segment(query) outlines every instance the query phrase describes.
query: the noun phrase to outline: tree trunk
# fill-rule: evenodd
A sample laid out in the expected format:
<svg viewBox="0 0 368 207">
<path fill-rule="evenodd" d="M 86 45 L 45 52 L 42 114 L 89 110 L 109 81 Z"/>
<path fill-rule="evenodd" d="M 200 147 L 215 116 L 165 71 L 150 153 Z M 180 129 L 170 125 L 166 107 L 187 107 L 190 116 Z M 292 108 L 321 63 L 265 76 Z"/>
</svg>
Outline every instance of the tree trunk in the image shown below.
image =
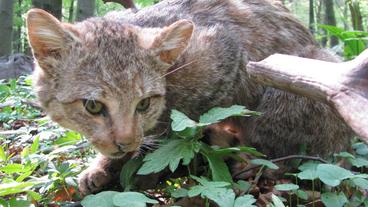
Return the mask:
<svg viewBox="0 0 368 207">
<path fill-rule="evenodd" d="M 95 10 L 96 5 L 95 0 L 78 0 L 77 7 L 77 12 L 76 19 L 77 21 L 81 21 L 90 17 L 94 16 Z"/>
<path fill-rule="evenodd" d="M 352 1 L 348 1 L 348 4 L 351 15 L 352 22 L 353 28 L 354 30 L 358 30 L 363 31 L 362 16 L 360 9 L 360 5 L 358 0 L 350 0 Z"/>
<path fill-rule="evenodd" d="M 0 0 L 0 56 L 10 55 L 12 51 L 12 40 L 13 20 L 13 11 L 14 7 L 13 4 L 13 0 Z"/>
<path fill-rule="evenodd" d="M 327 103 L 339 113 L 344 121 L 368 144 L 368 48 L 365 51 L 352 61 L 341 63 L 334 63 L 297 57 L 286 55 L 275 54 L 260 62 L 250 62 L 247 66 L 247 71 L 250 77 L 254 80 L 265 85 L 288 91 Z"/>
<path fill-rule="evenodd" d="M 323 23 L 327 25 L 336 26 L 336 21 L 334 7 L 334 1 L 332 0 L 323 0 L 325 12 L 324 21 Z M 322 41 L 322 45 L 326 45 L 328 40 L 330 47 L 332 47 L 338 44 L 338 40 L 336 36 L 331 36 L 327 39 L 328 38 L 324 38 Z"/>
<path fill-rule="evenodd" d="M 22 25 L 20 24 L 15 24 L 15 30 L 13 27 L 13 49 L 14 53 L 17 53 L 22 52 L 22 40 L 21 36 L 22 32 Z M 22 14 L 22 4 L 23 0 L 18 0 L 17 2 L 18 6 L 15 8 L 17 8 L 15 11 L 17 18 L 21 18 Z M 17 20 L 14 21 L 17 22 Z"/>
<path fill-rule="evenodd" d="M 71 22 L 69 23 L 73 22 L 74 18 L 74 0 L 71 0 L 70 3 L 69 13 L 68 22 Z"/>
<path fill-rule="evenodd" d="M 311 33 L 315 33 L 315 22 L 314 7 L 314 0 L 309 0 L 309 31 L 310 29 Z"/>
<path fill-rule="evenodd" d="M 32 0 L 32 7 L 35 8 L 39 8 L 45 10 L 51 14 L 58 19 L 61 20 L 62 16 L 62 0 Z"/>
</svg>

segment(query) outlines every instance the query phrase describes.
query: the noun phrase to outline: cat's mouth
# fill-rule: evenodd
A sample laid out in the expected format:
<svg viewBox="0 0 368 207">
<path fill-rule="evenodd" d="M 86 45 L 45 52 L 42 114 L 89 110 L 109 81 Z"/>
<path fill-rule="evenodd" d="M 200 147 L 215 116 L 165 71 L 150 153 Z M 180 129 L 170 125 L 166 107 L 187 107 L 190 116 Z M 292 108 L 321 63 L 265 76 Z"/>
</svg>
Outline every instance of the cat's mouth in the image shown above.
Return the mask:
<svg viewBox="0 0 368 207">
<path fill-rule="evenodd" d="M 112 152 L 111 157 L 117 158 L 120 158 L 126 155 L 127 153 L 128 152 L 124 152 L 119 151 L 117 152 L 113 153 Z"/>
</svg>

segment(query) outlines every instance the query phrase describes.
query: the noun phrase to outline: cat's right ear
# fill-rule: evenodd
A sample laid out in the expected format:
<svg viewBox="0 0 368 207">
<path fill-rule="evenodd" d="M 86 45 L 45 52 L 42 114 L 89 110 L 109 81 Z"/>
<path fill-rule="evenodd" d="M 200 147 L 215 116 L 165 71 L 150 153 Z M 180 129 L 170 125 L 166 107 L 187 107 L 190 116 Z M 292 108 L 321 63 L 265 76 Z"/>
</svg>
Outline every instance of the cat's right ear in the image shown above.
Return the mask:
<svg viewBox="0 0 368 207">
<path fill-rule="evenodd" d="M 76 31 L 72 31 L 71 28 L 73 26 L 62 23 L 57 19 L 50 14 L 43 10 L 39 9 L 31 9 L 27 15 L 27 22 L 28 36 L 29 42 L 33 50 L 34 55 L 37 59 L 44 58 L 48 56 L 57 54 L 61 52 L 66 49 L 68 44 L 74 41 L 78 40 Z"/>
</svg>

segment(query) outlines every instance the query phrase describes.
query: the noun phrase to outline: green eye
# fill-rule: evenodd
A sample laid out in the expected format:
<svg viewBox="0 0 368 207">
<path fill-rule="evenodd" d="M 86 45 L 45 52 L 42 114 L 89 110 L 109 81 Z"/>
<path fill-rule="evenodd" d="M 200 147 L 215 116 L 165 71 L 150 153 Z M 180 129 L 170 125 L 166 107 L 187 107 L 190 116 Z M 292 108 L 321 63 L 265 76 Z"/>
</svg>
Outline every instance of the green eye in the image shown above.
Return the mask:
<svg viewBox="0 0 368 207">
<path fill-rule="evenodd" d="M 84 100 L 83 103 L 84 101 L 84 106 L 85 108 L 90 114 L 95 115 L 102 114 L 105 108 L 104 104 L 101 103 L 101 102 L 93 100 Z"/>
<path fill-rule="evenodd" d="M 141 100 L 138 104 L 136 108 L 136 111 L 141 113 L 147 111 L 148 107 L 149 109 L 150 103 L 150 98 L 146 98 L 146 99 Z"/>
</svg>

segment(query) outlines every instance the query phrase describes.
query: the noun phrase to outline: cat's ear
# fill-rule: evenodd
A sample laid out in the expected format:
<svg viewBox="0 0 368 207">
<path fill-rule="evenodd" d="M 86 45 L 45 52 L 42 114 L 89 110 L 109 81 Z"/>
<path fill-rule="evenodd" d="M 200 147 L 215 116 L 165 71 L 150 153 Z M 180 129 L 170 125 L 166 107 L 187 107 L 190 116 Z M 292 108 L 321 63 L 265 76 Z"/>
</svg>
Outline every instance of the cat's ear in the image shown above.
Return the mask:
<svg viewBox="0 0 368 207">
<path fill-rule="evenodd" d="M 159 30 L 152 38 L 149 42 L 148 49 L 152 49 L 158 53 L 160 60 L 164 62 L 169 64 L 173 64 L 186 48 L 188 45 L 192 35 L 194 28 L 194 22 L 187 20 L 179 20 L 172 24 Z"/>
<path fill-rule="evenodd" d="M 28 38 L 33 51 L 36 58 L 42 58 L 48 56 L 52 54 L 58 53 L 67 48 L 68 43 L 72 42 L 77 40 L 77 32 L 72 30 L 72 26 L 61 22 L 50 14 L 43 10 L 39 9 L 31 9 L 27 15 L 27 20 Z"/>
</svg>

